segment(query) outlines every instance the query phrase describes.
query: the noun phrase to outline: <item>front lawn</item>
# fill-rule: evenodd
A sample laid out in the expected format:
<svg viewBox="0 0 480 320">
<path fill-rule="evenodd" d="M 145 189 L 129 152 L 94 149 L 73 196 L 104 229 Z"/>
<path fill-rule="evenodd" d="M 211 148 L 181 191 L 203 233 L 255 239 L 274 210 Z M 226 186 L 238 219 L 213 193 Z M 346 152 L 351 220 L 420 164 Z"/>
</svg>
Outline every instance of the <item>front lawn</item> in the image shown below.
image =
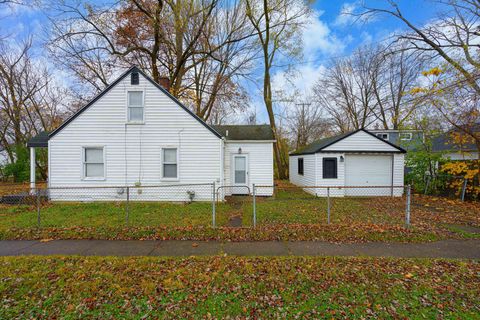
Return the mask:
<svg viewBox="0 0 480 320">
<path fill-rule="evenodd" d="M 126 225 L 126 207 L 125 202 L 72 202 L 54 202 L 41 207 L 41 227 L 56 227 L 65 228 L 78 226 L 89 227 L 122 227 Z M 130 202 L 129 211 L 128 225 L 133 226 L 208 226 L 212 226 L 212 206 L 210 202 L 179 203 L 161 202 Z M 37 227 L 37 212 L 35 206 L 2 206 L 0 210 L 0 229 L 9 227 L 24 228 Z M 225 225 L 228 221 L 227 212 L 230 208 L 226 203 L 218 203 L 217 208 L 217 225 Z"/>
<path fill-rule="evenodd" d="M 480 319 L 478 299 L 480 295 L 480 263 L 472 261 L 459 261 L 415 259 L 270 257 L 138 258 L 88 257 L 57 257 L 0 257 L 0 319 L 38 318 L 37 319 L 65 318 L 69 319 L 86 318 L 104 319 L 111 318 L 134 319 L 179 318 L 249 318 L 276 319 L 294 318 L 331 319 L 398 318 L 437 319 L 441 318 Z"/>
<path fill-rule="evenodd" d="M 476 203 L 467 203 L 445 199 L 415 195 L 412 200 L 411 215 L 412 227 L 406 228 L 404 224 L 406 200 L 401 197 L 359 197 L 331 198 L 331 223 L 327 226 L 327 198 L 315 197 L 285 182 L 281 182 L 277 188 L 274 197 L 256 197 L 257 229 L 252 228 L 253 214 L 252 197 L 234 197 L 216 205 L 216 229 L 211 228 L 212 222 L 212 210 L 210 202 L 179 203 L 159 202 L 130 202 L 128 226 L 126 222 L 125 202 L 87 202 L 79 203 L 57 202 L 44 204 L 41 208 L 41 229 L 37 228 L 37 211 L 35 205 L 25 206 L 0 206 L 0 239 L 40 239 L 44 238 L 65 239 L 176 239 L 207 240 L 211 239 L 236 241 L 249 240 L 313 240 L 336 241 L 398 241 L 407 242 L 430 241 L 448 238 L 479 238 L 480 234 L 471 228 L 480 227 L 480 206 Z M 239 217 L 244 228 L 230 228 L 232 217 Z M 461 228 L 467 225 L 470 229 Z"/>
</svg>

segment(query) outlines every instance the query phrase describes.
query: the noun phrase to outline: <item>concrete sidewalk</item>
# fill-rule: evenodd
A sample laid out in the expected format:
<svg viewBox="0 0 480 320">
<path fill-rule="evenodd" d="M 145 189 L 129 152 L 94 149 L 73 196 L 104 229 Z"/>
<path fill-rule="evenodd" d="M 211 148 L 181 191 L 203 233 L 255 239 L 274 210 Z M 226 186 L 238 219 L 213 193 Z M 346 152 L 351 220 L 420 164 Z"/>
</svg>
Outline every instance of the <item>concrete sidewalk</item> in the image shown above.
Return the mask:
<svg viewBox="0 0 480 320">
<path fill-rule="evenodd" d="M 385 257 L 424 258 L 451 258 L 480 259 L 480 240 L 448 240 L 429 243 L 351 243 L 338 244 L 326 242 L 306 241 L 287 242 L 271 241 L 248 242 L 192 241 L 142 241 L 138 240 L 126 241 L 92 240 L 59 240 L 44 242 L 38 241 L 10 240 L 0 242 L 0 256 L 37 255 L 87 255 L 110 256 L 170 256 L 211 255 L 226 254 L 230 255 L 249 256 L 259 255 L 264 256 L 362 256 Z"/>
</svg>

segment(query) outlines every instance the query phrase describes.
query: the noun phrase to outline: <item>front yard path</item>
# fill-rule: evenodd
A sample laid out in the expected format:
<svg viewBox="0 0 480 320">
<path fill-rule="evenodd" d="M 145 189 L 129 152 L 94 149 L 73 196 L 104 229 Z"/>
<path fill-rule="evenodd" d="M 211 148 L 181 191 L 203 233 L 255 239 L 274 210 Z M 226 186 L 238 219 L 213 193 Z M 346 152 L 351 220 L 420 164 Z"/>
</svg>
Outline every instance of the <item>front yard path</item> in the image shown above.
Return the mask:
<svg viewBox="0 0 480 320">
<path fill-rule="evenodd" d="M 164 241 L 146 240 L 63 240 L 41 241 L 13 240 L 0 241 L 0 256 L 35 255 L 83 255 L 106 256 L 182 256 L 201 255 L 205 256 L 216 255 L 261 256 L 361 256 L 384 257 L 420 258 L 480 259 L 480 239 L 470 240 L 448 240 L 426 243 L 386 243 L 382 242 L 364 243 L 336 243 L 316 241 L 257 241 L 247 242 L 196 241 L 168 240 Z"/>
</svg>

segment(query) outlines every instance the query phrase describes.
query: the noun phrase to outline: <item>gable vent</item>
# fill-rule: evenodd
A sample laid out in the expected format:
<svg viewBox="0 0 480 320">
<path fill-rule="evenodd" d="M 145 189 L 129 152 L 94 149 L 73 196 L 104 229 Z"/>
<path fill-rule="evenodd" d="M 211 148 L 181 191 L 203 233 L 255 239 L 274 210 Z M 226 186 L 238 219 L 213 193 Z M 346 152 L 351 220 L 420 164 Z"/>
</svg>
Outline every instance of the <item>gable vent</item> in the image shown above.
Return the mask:
<svg viewBox="0 0 480 320">
<path fill-rule="evenodd" d="M 137 72 L 132 72 L 131 75 L 131 85 L 138 85 L 139 83 L 139 73 Z"/>
</svg>

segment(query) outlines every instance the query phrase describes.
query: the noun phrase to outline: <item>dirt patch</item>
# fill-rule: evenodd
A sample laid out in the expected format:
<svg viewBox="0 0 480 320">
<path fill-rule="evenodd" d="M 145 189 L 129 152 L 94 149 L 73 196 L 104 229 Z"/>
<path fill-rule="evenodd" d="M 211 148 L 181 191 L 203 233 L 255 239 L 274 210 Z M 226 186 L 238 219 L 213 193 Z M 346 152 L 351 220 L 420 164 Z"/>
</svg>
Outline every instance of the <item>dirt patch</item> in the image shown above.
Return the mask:
<svg viewBox="0 0 480 320">
<path fill-rule="evenodd" d="M 242 217 L 237 215 L 238 216 L 234 216 L 229 219 L 229 227 L 242 227 Z"/>
</svg>

